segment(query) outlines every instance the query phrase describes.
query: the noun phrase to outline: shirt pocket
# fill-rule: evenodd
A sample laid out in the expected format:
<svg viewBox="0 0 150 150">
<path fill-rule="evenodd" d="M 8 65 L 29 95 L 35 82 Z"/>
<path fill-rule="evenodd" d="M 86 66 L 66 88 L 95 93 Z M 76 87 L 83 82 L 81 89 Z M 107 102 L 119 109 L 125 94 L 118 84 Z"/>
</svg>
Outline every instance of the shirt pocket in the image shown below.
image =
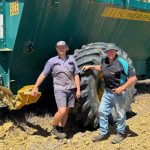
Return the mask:
<svg viewBox="0 0 150 150">
<path fill-rule="evenodd" d="M 69 71 L 74 72 L 74 62 L 70 61 L 70 63 L 69 61 L 67 66 L 69 70 Z"/>
</svg>

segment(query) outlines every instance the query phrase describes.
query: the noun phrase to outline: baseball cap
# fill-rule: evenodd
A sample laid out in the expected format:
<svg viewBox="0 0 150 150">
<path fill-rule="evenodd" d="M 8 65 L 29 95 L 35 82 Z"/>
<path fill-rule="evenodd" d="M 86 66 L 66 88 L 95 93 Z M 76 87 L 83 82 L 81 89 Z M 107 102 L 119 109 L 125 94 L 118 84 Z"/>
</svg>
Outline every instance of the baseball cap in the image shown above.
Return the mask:
<svg viewBox="0 0 150 150">
<path fill-rule="evenodd" d="M 115 50 L 117 52 L 119 49 L 115 44 L 111 43 L 105 46 L 107 47 L 105 48 L 104 53 L 108 51 L 109 50 Z"/>
<path fill-rule="evenodd" d="M 66 46 L 66 42 L 64 41 L 61 41 L 57 42 L 56 46 L 64 46 L 62 45 Z"/>
</svg>

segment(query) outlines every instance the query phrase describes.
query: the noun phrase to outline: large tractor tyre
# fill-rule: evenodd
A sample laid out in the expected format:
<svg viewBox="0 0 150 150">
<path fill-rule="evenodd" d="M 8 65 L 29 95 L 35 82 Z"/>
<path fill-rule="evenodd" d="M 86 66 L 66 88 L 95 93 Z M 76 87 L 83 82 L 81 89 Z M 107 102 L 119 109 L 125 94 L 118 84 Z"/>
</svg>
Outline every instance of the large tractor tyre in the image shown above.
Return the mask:
<svg viewBox="0 0 150 150">
<path fill-rule="evenodd" d="M 80 101 L 78 101 L 76 106 L 75 107 L 74 112 L 76 116 L 76 120 L 81 121 L 84 127 L 88 126 L 96 128 L 98 126 L 99 118 L 98 107 L 99 109 L 100 100 L 102 96 L 104 88 L 104 83 L 102 74 L 99 71 L 91 70 L 84 71 L 86 72 L 81 71 L 81 96 Z M 87 65 L 99 65 L 101 64 L 101 60 L 106 56 L 104 52 L 105 48 L 108 43 L 104 43 L 101 42 L 97 43 L 92 43 L 87 45 L 83 45 L 81 49 L 76 49 L 74 53 L 74 56 L 77 63 L 80 69 L 84 66 Z M 133 101 L 135 92 L 134 87 L 132 87 L 128 89 L 126 103 L 126 110 L 130 112 L 130 105 Z M 131 59 L 130 59 L 124 51 L 119 48 L 117 54 L 121 56 L 126 60 L 127 60 L 132 69 L 134 70 Z M 109 123 L 113 124 L 116 120 L 117 116 L 114 108 L 112 108 L 111 113 L 109 117 Z"/>
<path fill-rule="evenodd" d="M 4 85 L 3 84 L 3 81 L 1 75 L 0 76 L 0 86 Z"/>
</svg>

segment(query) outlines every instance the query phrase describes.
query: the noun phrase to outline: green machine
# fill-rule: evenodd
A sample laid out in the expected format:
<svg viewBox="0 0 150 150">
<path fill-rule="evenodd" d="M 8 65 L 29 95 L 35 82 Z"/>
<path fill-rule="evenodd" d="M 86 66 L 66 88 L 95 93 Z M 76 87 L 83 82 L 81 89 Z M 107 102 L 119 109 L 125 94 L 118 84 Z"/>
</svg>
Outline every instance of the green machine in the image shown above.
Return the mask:
<svg viewBox="0 0 150 150">
<path fill-rule="evenodd" d="M 75 49 L 80 49 L 82 45 L 86 45 L 90 43 L 101 42 L 114 43 L 126 52 L 132 60 L 138 76 L 141 77 L 150 77 L 150 34 L 150 0 L 1 0 L 0 3 L 0 84 L 11 89 L 15 94 L 22 87 L 26 85 L 34 84 L 37 77 L 42 70 L 44 65 L 48 59 L 56 55 L 55 48 L 56 41 L 62 40 L 66 41 L 70 48 L 70 53 L 73 54 Z"/>
<path fill-rule="evenodd" d="M 20 21 L 21 15 L 22 14 L 23 2 L 19 3 L 15 1 L 14 2 L 10 1 L 5 1 L 1 0 L 0 3 L 0 83 L 5 86 L 10 87 L 10 64 L 11 64 L 10 60 L 10 56 L 14 48 L 16 38 Z"/>
<path fill-rule="evenodd" d="M 34 83 L 36 78 L 40 72 L 47 59 L 55 55 L 55 43 L 59 40 L 65 40 L 70 47 L 70 53 L 73 53 L 74 49 L 79 48 L 83 45 L 93 42 L 107 42 L 114 43 L 127 52 L 130 57 L 133 61 L 138 75 L 149 76 L 150 60 L 149 44 L 150 34 L 149 26 L 150 28 L 150 4 L 148 0 L 134 0 L 130 1 L 124 0 L 55 0 L 12 0 L 1 0 L 0 3 L 0 75 L 0 81 L 2 85 L 10 87 L 14 91 L 16 91 L 25 85 Z"/>
</svg>

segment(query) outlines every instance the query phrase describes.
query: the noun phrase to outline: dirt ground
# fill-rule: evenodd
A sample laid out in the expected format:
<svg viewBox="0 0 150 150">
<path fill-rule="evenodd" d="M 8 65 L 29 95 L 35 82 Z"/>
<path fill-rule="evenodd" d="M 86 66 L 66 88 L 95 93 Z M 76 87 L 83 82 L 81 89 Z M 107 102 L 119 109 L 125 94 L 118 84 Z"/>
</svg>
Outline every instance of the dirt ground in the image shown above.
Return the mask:
<svg viewBox="0 0 150 150">
<path fill-rule="evenodd" d="M 110 126 L 111 135 L 108 140 L 103 141 L 95 143 L 92 142 L 92 137 L 99 134 L 99 129 L 95 130 L 84 130 L 80 128 L 78 124 L 69 121 L 67 127 L 68 127 L 66 131 L 68 134 L 68 138 L 63 140 L 57 140 L 54 136 L 50 134 L 51 124 L 53 118 L 47 114 L 44 116 L 36 116 L 34 115 L 26 116 L 26 122 L 24 122 L 17 124 L 8 120 L 0 126 L 0 150 L 78 150 L 76 149 L 83 150 L 103 150 L 101 149 L 108 150 L 150 150 L 150 80 L 146 80 L 144 81 L 139 81 L 137 85 L 136 84 L 137 90 L 137 94 L 135 97 L 135 103 L 132 104 L 132 109 L 137 114 L 133 117 L 128 119 L 126 129 L 127 127 L 127 137 L 119 144 L 114 144 L 116 145 L 111 144 L 111 140 L 115 135 L 115 126 Z"/>
</svg>

